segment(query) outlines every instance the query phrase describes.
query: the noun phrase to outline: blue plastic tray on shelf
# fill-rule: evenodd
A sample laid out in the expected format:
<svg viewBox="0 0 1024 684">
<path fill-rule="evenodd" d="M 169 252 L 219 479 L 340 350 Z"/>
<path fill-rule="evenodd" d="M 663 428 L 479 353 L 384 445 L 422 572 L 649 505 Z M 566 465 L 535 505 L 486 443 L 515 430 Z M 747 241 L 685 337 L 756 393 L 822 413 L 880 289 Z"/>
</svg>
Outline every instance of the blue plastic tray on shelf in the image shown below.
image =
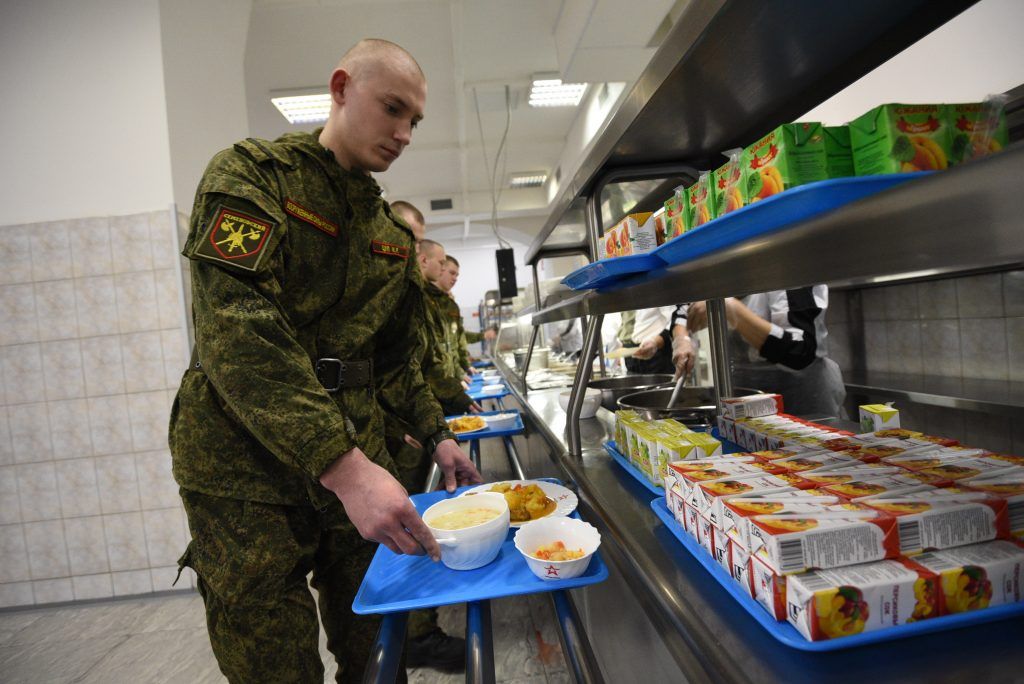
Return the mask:
<svg viewBox="0 0 1024 684">
<path fill-rule="evenodd" d="M 865 633 L 824 641 L 808 641 L 789 622 L 777 622 L 757 601 L 746 594 L 737 583 L 694 538 L 690 536 L 674 518 L 662 497 L 651 501 L 650 506 L 656 515 L 696 561 L 701 564 L 733 599 L 774 638 L 786 646 L 804 651 L 823 652 L 848 649 L 1000 620 L 1024 617 L 1024 601 L 970 612 L 943 616 Z"/>
<path fill-rule="evenodd" d="M 479 360 L 471 363 L 471 367 L 479 369 L 493 367 L 494 365 L 493 361 L 489 360 Z"/>
<path fill-rule="evenodd" d="M 510 391 L 504 383 L 502 383 L 502 389 L 494 392 L 483 392 L 483 384 L 475 386 L 471 385 L 469 390 L 467 391 L 467 395 L 474 401 L 479 401 L 491 399 L 498 399 L 509 395 Z"/>
<path fill-rule="evenodd" d="M 652 253 L 641 254 L 598 260 L 577 269 L 562 279 L 562 283 L 574 290 L 594 289 L 615 281 L 627 275 L 646 272 L 662 266 L 663 262 Z"/>
<path fill-rule="evenodd" d="M 461 442 L 466 442 L 479 439 L 500 437 L 516 435 L 522 433 L 525 429 L 521 414 L 518 409 L 509 409 L 507 410 L 492 411 L 482 412 L 474 415 L 485 416 L 512 413 L 516 413 L 516 421 L 514 427 L 504 428 L 494 428 L 488 427 L 484 429 L 473 432 L 468 432 L 460 434 L 456 434 L 456 439 Z M 461 416 L 448 416 L 444 419 L 448 421 Z"/>
<path fill-rule="evenodd" d="M 513 537 L 518 528 L 511 528 L 497 558 L 489 564 L 476 570 L 462 571 L 452 570 L 423 556 L 397 555 L 381 545 L 374 556 L 355 598 L 352 608 L 356 614 L 382 614 L 468 602 L 582 587 L 604 581 L 609 575 L 599 549 L 594 555 L 587 570 L 581 577 L 565 580 L 541 580 L 531 572 L 522 556 L 514 546 Z M 423 513 L 432 503 L 456 496 L 471 487 L 463 487 L 450 494 L 442 490 L 410 497 L 418 512 Z M 580 517 L 574 512 L 571 517 Z"/>
</svg>

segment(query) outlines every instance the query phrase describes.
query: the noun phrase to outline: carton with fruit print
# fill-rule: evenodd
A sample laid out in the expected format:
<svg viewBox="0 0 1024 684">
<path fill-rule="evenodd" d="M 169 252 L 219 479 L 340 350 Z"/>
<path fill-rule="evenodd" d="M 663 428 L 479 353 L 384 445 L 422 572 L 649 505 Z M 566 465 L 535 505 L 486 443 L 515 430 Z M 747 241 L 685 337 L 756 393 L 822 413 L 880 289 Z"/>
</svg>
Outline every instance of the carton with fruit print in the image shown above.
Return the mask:
<svg viewBox="0 0 1024 684">
<path fill-rule="evenodd" d="M 913 562 L 938 575 L 940 579 L 940 606 L 943 614 L 961 613 L 1021 601 L 1022 597 L 1022 575 L 1024 571 L 1024 548 L 1011 542 L 998 540 L 995 541 L 922 554 L 913 558 Z"/>
<path fill-rule="evenodd" d="M 896 517 L 900 540 L 900 552 L 905 555 L 914 555 L 930 549 L 939 550 L 981 542 L 1010 536 L 1006 501 L 996 498 L 977 499 L 946 497 L 931 500 L 899 497 L 869 499 L 864 501 L 864 505 Z"/>
<path fill-rule="evenodd" d="M 743 192 L 741 159 L 742 155 L 742 149 L 735 149 L 725 153 L 730 160 L 713 172 L 712 177 L 713 187 L 716 199 L 716 216 L 721 217 L 746 205 L 746 201 Z"/>
<path fill-rule="evenodd" d="M 827 165 L 823 129 L 820 123 L 805 122 L 801 123 L 784 124 L 745 149 L 742 158 L 743 189 L 746 203 L 750 204 L 782 192 L 787 189 L 827 178 Z"/>
<path fill-rule="evenodd" d="M 1008 144 L 1008 131 L 1002 98 L 993 98 L 983 102 L 946 105 L 946 114 L 952 138 L 950 160 L 950 164 L 959 164 L 1000 151 Z"/>
<path fill-rule="evenodd" d="M 709 171 L 703 171 L 697 181 L 685 190 L 684 223 L 686 231 L 695 229 L 709 222 L 716 217 L 716 204 L 715 187 Z"/>
<path fill-rule="evenodd" d="M 824 133 L 827 176 L 831 179 L 855 176 L 855 169 L 853 159 L 849 127 L 845 126 L 824 127 Z"/>
<path fill-rule="evenodd" d="M 858 176 L 909 172 L 942 170 L 948 168 L 951 152 L 951 136 L 944 105 L 934 104 L 909 105 L 905 104 L 885 104 L 871 110 L 849 123 L 855 168 Z"/>
<path fill-rule="evenodd" d="M 1008 517 L 1011 537 L 1024 541 L 1024 471 L 1014 470 L 993 477 L 976 478 L 957 481 L 965 489 L 1000 497 L 1007 501 L 1008 508 Z"/>
<path fill-rule="evenodd" d="M 751 552 L 780 575 L 799 573 L 812 568 L 834 568 L 899 556 L 899 543 L 896 520 L 878 511 L 876 517 L 864 517 L 865 513 L 851 513 L 817 513 L 808 516 L 792 515 L 761 515 L 750 518 L 750 530 Z"/>
<path fill-rule="evenodd" d="M 674 191 L 673 196 L 664 202 L 666 229 L 666 241 L 670 240 L 681 235 L 686 231 L 684 212 L 685 214 L 686 192 L 684 186 L 679 186 Z"/>
<path fill-rule="evenodd" d="M 905 561 L 887 560 L 830 570 L 818 570 L 788 577 L 786 597 L 788 621 L 809 640 L 814 641 L 844 637 L 935 617 L 939 614 L 938 577 L 929 570 Z"/>
</svg>

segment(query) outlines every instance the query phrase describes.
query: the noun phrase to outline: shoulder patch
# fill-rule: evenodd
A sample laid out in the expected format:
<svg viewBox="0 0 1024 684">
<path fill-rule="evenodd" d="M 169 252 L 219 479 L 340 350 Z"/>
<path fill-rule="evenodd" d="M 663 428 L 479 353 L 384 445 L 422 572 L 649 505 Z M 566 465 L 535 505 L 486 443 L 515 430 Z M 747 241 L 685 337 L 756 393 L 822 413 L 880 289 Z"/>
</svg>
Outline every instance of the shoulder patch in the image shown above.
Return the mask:
<svg viewBox="0 0 1024 684">
<path fill-rule="evenodd" d="M 285 198 L 284 211 L 290 215 L 312 225 L 323 232 L 333 237 L 338 235 L 338 226 L 334 223 L 314 212 L 300 205 L 290 198 Z"/>
<path fill-rule="evenodd" d="M 373 240 L 371 244 L 371 249 L 373 253 L 403 259 L 408 259 L 409 253 L 409 248 L 405 246 L 399 245 L 378 240 Z"/>
<path fill-rule="evenodd" d="M 255 217 L 220 204 L 217 209 L 205 233 L 194 251 L 194 255 L 210 260 L 224 263 L 252 272 L 258 269 L 264 253 L 264 247 L 277 223 Z"/>
</svg>

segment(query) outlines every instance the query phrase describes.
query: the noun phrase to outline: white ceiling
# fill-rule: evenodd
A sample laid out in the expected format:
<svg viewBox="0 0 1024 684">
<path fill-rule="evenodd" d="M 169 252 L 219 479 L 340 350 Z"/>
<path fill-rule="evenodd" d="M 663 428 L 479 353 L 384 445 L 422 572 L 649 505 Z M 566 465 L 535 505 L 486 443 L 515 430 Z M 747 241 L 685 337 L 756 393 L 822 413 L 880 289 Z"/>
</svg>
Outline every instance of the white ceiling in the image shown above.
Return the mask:
<svg viewBox="0 0 1024 684">
<path fill-rule="evenodd" d="M 487 158 L 492 165 L 506 121 L 505 93 L 508 86 L 512 109 L 507 142 L 506 174 L 497 183 L 504 186 L 499 207 L 502 224 L 527 239 L 538 230 L 546 216 L 547 194 L 543 189 L 508 190 L 507 174 L 529 171 L 553 172 L 560 162 L 580 151 L 565 148 L 579 110 L 575 108 L 530 108 L 525 102 L 532 73 L 557 72 L 565 79 L 633 82 L 655 51 L 652 45 L 677 1 L 666 0 L 253 0 L 245 61 L 249 128 L 255 137 L 273 138 L 290 130 L 311 130 L 313 126 L 292 126 L 270 105 L 270 91 L 324 86 L 340 55 L 362 37 L 379 37 L 401 44 L 416 57 L 428 78 L 427 114 L 402 157 L 380 179 L 391 199 L 410 199 L 428 215 L 428 231 L 490 240 L 490 169 L 484 166 L 480 129 L 482 124 Z M 429 199 L 452 198 L 455 210 L 429 213 Z"/>
</svg>

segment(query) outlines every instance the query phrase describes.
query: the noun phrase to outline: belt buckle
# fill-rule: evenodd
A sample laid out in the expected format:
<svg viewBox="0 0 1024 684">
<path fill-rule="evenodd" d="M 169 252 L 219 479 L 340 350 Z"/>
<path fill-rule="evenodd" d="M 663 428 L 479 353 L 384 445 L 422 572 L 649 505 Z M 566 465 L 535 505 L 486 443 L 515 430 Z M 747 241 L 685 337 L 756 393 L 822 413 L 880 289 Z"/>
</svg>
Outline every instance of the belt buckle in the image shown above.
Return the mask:
<svg viewBox="0 0 1024 684">
<path fill-rule="evenodd" d="M 345 369 L 345 365 L 340 359 L 334 358 L 321 358 L 317 360 L 315 368 L 317 378 L 328 393 L 333 393 L 339 391 L 343 385 L 342 376 Z M 333 382 L 329 383 L 327 378 L 325 378 L 323 372 L 333 365 Z"/>
</svg>

